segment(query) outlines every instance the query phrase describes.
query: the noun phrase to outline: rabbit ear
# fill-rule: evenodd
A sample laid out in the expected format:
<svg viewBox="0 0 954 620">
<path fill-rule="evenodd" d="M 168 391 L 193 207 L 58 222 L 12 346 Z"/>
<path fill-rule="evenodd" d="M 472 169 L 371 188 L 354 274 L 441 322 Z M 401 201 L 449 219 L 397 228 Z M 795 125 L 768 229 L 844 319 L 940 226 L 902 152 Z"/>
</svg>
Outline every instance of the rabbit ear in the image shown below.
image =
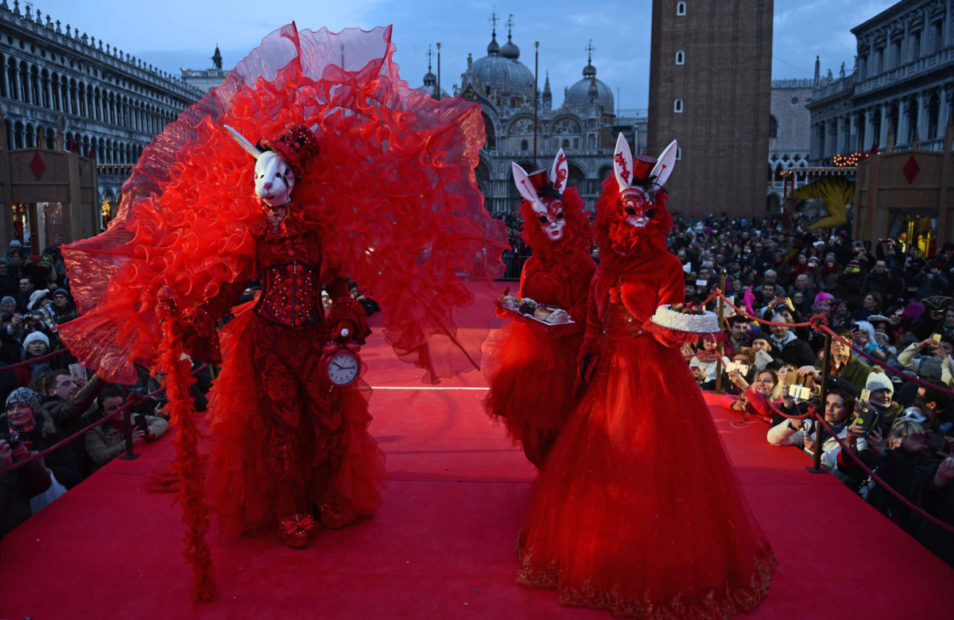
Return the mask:
<svg viewBox="0 0 954 620">
<path fill-rule="evenodd" d="M 263 153 L 243 136 L 230 126 L 226 124 L 224 127 L 231 135 L 235 141 L 254 157 L 257 159 Z"/>
<path fill-rule="evenodd" d="M 512 170 L 516 187 L 523 198 L 529 202 L 536 213 L 546 214 L 546 209 L 541 203 L 538 195 L 529 178 L 529 176 L 521 166 L 515 162 L 512 162 Z"/>
<path fill-rule="evenodd" d="M 558 193 L 562 195 L 566 186 L 568 178 L 568 165 L 566 157 L 562 147 L 558 152 L 555 158 L 549 175 L 550 181 Z"/>
<path fill-rule="evenodd" d="M 633 176 L 633 159 L 631 151 L 626 138 L 620 132 L 617 142 L 613 159 L 614 165 L 614 171 L 620 190 L 626 189 L 630 188 Z"/>
<path fill-rule="evenodd" d="M 654 178 L 654 188 L 661 188 L 668 179 L 673 169 L 677 153 L 677 141 L 673 140 L 663 151 L 660 155 L 651 173 L 651 178 Z"/>
</svg>

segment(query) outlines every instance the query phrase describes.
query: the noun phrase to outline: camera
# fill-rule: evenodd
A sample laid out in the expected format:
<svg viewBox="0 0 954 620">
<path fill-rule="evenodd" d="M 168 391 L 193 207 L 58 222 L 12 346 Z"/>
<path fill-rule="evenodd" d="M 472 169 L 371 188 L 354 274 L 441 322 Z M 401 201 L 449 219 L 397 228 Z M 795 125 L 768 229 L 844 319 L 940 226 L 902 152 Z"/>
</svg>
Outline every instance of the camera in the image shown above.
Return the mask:
<svg viewBox="0 0 954 620">
<path fill-rule="evenodd" d="M 869 402 L 870 396 L 870 390 L 863 390 L 859 399 L 860 409 L 857 415 L 856 421 L 857 425 L 861 427 L 864 434 L 866 434 L 878 425 L 880 416 L 880 412 L 870 406 Z"/>
<path fill-rule="evenodd" d="M 14 429 L 10 428 L 7 434 L 1 435 L 0 434 L 0 438 L 5 439 L 12 449 L 15 449 L 22 441 L 19 432 Z"/>
<path fill-rule="evenodd" d="M 132 418 L 133 423 L 136 428 L 143 431 L 148 437 L 149 432 L 149 428 L 148 423 L 144 414 L 134 414 Z"/>
</svg>

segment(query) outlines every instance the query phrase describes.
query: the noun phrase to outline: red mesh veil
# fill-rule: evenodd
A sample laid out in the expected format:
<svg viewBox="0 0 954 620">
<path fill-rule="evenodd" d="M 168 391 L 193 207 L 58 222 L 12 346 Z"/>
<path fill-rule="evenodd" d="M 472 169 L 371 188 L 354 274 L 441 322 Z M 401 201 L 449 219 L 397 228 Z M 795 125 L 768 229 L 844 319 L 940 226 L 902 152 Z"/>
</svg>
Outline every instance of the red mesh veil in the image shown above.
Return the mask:
<svg viewBox="0 0 954 620">
<path fill-rule="evenodd" d="M 81 317 L 61 327 L 61 335 L 75 355 L 110 381 L 130 382 L 135 379 L 133 363 L 152 365 L 160 338 L 155 312 L 157 290 L 168 285 L 179 308 L 200 306 L 215 298 L 224 285 L 254 277 L 254 244 L 249 230 L 263 217 L 253 190 L 254 161 L 221 127 L 227 123 L 251 140 L 276 136 L 289 122 L 300 122 L 316 132 L 321 154 L 309 160 L 292 196 L 306 219 L 321 227 L 326 256 L 382 304 L 385 334 L 399 356 L 430 367 L 434 375 L 447 376 L 475 367 L 486 329 L 457 329 L 453 312 L 474 300 L 465 280 L 488 281 L 499 273 L 504 225 L 486 215 L 473 172 L 486 134 L 478 105 L 454 98 L 436 101 L 402 81 L 392 57 L 391 28 L 301 31 L 291 24 L 272 33 L 233 70 L 226 81 L 180 115 L 144 151 L 123 189 L 117 216 L 104 234 L 64 247 L 64 256 Z"/>
</svg>

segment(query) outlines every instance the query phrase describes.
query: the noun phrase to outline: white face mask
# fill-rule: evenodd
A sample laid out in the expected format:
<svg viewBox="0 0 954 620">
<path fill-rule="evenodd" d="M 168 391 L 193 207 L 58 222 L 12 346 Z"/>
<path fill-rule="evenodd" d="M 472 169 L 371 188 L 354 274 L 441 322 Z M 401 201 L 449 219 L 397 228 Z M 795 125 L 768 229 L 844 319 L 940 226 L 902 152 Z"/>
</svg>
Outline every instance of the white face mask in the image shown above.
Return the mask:
<svg viewBox="0 0 954 620">
<path fill-rule="evenodd" d="M 273 207 L 287 204 L 291 200 L 290 196 L 295 183 L 295 175 L 291 168 L 278 154 L 271 151 L 265 151 L 256 159 L 255 172 L 255 191 L 257 196 L 269 206 Z"/>
<path fill-rule="evenodd" d="M 540 226 L 543 231 L 551 241 L 557 241 L 562 240 L 566 223 L 562 203 L 558 200 L 547 203 L 547 215 L 538 215 L 538 221 Z"/>
</svg>

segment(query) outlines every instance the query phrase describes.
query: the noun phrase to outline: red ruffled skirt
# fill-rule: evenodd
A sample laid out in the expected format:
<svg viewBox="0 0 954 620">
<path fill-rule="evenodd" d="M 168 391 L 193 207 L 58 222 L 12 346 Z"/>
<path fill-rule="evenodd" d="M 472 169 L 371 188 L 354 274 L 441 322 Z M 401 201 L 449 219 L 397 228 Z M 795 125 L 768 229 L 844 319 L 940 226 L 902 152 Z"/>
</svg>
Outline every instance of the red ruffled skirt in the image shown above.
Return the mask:
<svg viewBox="0 0 954 620">
<path fill-rule="evenodd" d="M 518 581 L 524 586 L 559 590 L 561 604 L 607 609 L 615 615 L 645 618 L 721 618 L 753 608 L 765 597 L 776 561 L 772 551 L 750 513 L 728 463 L 704 399 L 679 352 L 659 345 L 651 335 L 607 341 L 588 390 L 565 424 L 536 483 L 519 538 L 520 567 Z"/>
<path fill-rule="evenodd" d="M 491 386 L 485 405 L 488 413 L 505 424 L 509 435 L 515 441 L 521 443 L 529 460 L 541 468 L 573 405 L 573 393 L 576 375 L 576 356 L 582 342 L 582 333 L 566 333 L 562 327 L 549 328 L 512 321 L 503 328 L 503 336 L 485 365 L 485 373 Z"/>
<path fill-rule="evenodd" d="M 246 532 L 263 533 L 275 529 L 281 515 L 276 513 L 277 490 L 274 464 L 269 462 L 269 439 L 272 431 L 264 396 L 266 389 L 253 363 L 255 331 L 261 320 L 251 311 L 254 301 L 236 310 L 236 317 L 222 332 L 224 364 L 211 393 L 209 418 L 212 443 L 207 489 L 211 508 L 217 514 L 220 528 L 225 535 L 233 537 Z M 324 525 L 337 527 L 376 512 L 381 504 L 381 493 L 389 478 L 385 468 L 385 457 L 367 430 L 372 418 L 368 410 L 369 386 L 360 380 L 346 388 L 338 389 L 336 407 L 340 414 L 335 458 L 318 462 L 321 438 L 314 433 L 319 426 L 305 414 L 299 424 L 294 446 L 297 469 L 304 473 L 303 499 L 318 508 L 326 505 L 335 506 L 336 516 L 333 526 L 321 514 Z"/>
</svg>

